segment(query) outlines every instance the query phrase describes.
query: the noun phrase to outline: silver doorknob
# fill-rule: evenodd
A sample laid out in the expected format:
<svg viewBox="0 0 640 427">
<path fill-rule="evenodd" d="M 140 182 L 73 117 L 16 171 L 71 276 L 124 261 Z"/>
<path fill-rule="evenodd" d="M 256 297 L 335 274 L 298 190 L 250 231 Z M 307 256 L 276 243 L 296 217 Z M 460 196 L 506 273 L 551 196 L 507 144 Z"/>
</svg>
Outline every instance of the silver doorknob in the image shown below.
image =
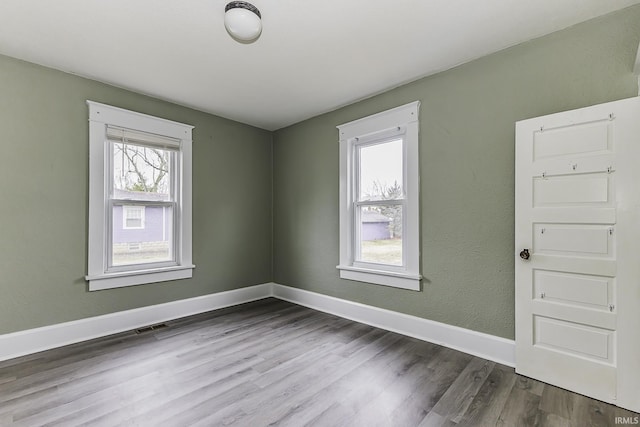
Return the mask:
<svg viewBox="0 0 640 427">
<path fill-rule="evenodd" d="M 530 256 L 529 250 L 528 249 L 524 249 L 520 252 L 519 256 L 524 260 L 529 260 Z"/>
</svg>

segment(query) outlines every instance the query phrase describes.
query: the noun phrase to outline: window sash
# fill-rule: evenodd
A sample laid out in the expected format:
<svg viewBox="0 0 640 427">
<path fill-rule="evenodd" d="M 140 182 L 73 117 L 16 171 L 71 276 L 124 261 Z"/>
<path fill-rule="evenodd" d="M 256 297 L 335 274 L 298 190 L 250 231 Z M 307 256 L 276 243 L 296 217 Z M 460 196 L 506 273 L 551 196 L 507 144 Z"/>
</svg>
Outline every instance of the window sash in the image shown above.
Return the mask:
<svg viewBox="0 0 640 427">
<path fill-rule="evenodd" d="M 155 149 L 162 149 L 169 152 L 169 200 L 174 201 L 178 200 L 180 185 L 180 172 L 179 168 L 180 162 L 179 158 L 180 154 L 178 151 L 168 150 L 157 146 L 147 145 L 139 145 L 133 144 L 139 147 Z M 115 171 L 114 156 L 115 152 L 114 148 L 116 143 L 124 143 L 121 141 L 115 141 L 107 139 L 107 153 L 105 170 L 108 175 L 106 180 L 107 190 L 106 192 L 110 199 L 114 199 L 115 187 Z M 126 200 L 136 201 L 135 200 L 143 201 L 145 199 L 138 199 L 132 197 Z M 132 196 L 134 196 L 136 192 L 132 192 Z"/>
<path fill-rule="evenodd" d="M 105 245 L 105 273 L 123 272 L 176 266 L 181 264 L 179 246 L 180 238 L 179 191 L 181 187 L 179 165 L 179 152 L 174 149 L 168 149 L 159 145 L 147 144 L 132 144 L 143 148 L 160 149 L 169 151 L 169 200 L 147 200 L 140 198 L 135 198 L 136 192 L 132 192 L 132 197 L 127 199 L 119 199 L 114 197 L 115 187 L 114 147 L 116 143 L 123 143 L 123 141 L 109 138 L 109 128 L 115 129 L 107 125 L 107 138 L 105 139 L 107 154 L 105 161 L 105 171 L 107 175 L 105 181 L 107 188 L 106 194 L 107 198 L 105 205 L 105 228 L 106 234 Z M 170 207 L 172 214 L 170 249 L 170 260 L 159 262 L 145 262 L 122 265 L 113 265 L 114 241 L 113 243 L 114 225 L 113 211 L 115 206 L 125 206 L 123 205 L 142 206 L 155 206 Z M 147 134 L 142 131 L 138 134 Z M 141 195 L 146 193 L 140 191 Z"/>
<path fill-rule="evenodd" d="M 358 267 L 392 271 L 405 271 L 407 264 L 407 246 L 406 239 L 402 238 L 402 265 L 366 262 L 361 260 L 362 241 L 361 236 L 361 206 L 401 205 L 403 213 L 407 211 L 407 196 L 406 192 L 407 182 L 405 126 L 398 127 L 361 138 L 356 137 L 351 140 L 351 145 L 353 164 L 351 170 L 350 180 L 352 184 L 352 193 L 353 197 L 351 213 L 352 230 L 351 247 L 350 253 L 352 254 L 351 265 Z M 400 198 L 375 200 L 361 199 L 361 149 L 372 146 L 393 142 L 401 139 L 402 145 L 402 193 Z M 402 229 L 406 231 L 407 225 L 406 215 L 402 214 Z"/>
<path fill-rule="evenodd" d="M 385 200 L 368 202 L 366 201 L 358 201 L 353 203 L 352 214 L 352 224 L 353 236 L 351 240 L 353 246 L 352 250 L 353 258 L 351 261 L 352 265 L 358 267 L 400 272 L 406 270 L 407 262 L 407 243 L 406 239 L 402 238 L 402 265 L 369 262 L 361 260 L 362 256 L 361 252 L 362 248 L 362 229 L 361 208 L 367 206 L 383 206 L 392 205 L 401 206 L 403 211 L 402 220 L 402 229 L 406 231 L 406 217 L 405 213 L 407 208 L 407 199 L 391 199 Z"/>
<path fill-rule="evenodd" d="M 407 198 L 406 191 L 407 180 L 406 165 L 406 141 L 403 127 L 399 127 L 390 134 L 386 132 L 381 135 L 377 139 L 371 136 L 365 139 L 354 138 L 351 144 L 353 164 L 352 169 L 352 175 L 350 179 L 353 185 L 353 200 L 367 202 L 367 200 L 372 202 L 377 200 L 372 200 L 360 197 L 362 193 L 361 172 L 362 165 L 361 160 L 361 150 L 368 147 L 385 144 L 401 140 L 402 152 L 402 176 L 401 181 L 402 193 L 400 198 Z"/>
<path fill-rule="evenodd" d="M 167 267 L 180 265 L 179 250 L 179 223 L 176 218 L 178 217 L 178 204 L 174 202 L 139 201 L 132 203 L 131 200 L 109 200 L 106 206 L 107 229 L 105 257 L 106 273 L 121 272 L 140 270 L 141 267 L 147 269 Z M 115 206 L 125 206 L 127 205 L 137 205 L 147 207 L 167 207 L 171 209 L 172 213 L 170 248 L 171 259 L 166 261 L 158 262 L 149 262 L 135 263 L 123 265 L 113 265 L 113 236 L 114 232 L 113 219 L 113 211 Z"/>
</svg>

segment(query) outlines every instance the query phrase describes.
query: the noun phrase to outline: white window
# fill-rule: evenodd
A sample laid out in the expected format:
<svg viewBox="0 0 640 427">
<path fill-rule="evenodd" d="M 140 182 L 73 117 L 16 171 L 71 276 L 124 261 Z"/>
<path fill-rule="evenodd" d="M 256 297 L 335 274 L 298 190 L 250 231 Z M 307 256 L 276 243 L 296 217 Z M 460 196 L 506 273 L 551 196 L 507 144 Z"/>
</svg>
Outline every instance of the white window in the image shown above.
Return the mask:
<svg viewBox="0 0 640 427">
<path fill-rule="evenodd" d="M 191 241 L 192 237 L 191 188 L 192 126 L 182 124 L 98 103 L 87 101 L 89 108 L 90 133 L 89 196 L 89 257 L 87 278 L 90 291 L 187 278 L 192 277 Z"/>
<path fill-rule="evenodd" d="M 122 205 L 123 221 L 122 225 L 123 229 L 144 229 L 145 213 L 145 206 L 140 206 Z"/>
<path fill-rule="evenodd" d="M 418 121 L 419 101 L 338 126 L 340 139 L 340 261 L 339 267 L 341 278 L 414 290 L 420 290 L 419 255 L 419 196 Z"/>
</svg>

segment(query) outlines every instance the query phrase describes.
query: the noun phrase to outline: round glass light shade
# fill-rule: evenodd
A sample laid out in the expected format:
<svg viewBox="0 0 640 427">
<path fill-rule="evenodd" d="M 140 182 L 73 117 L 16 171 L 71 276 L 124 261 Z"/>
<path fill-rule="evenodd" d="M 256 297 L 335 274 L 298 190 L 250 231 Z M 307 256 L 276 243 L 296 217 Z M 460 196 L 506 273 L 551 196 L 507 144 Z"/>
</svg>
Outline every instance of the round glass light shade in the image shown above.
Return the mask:
<svg viewBox="0 0 640 427">
<path fill-rule="evenodd" d="M 260 13 L 256 7 L 246 2 L 235 1 L 227 5 L 224 19 L 225 27 L 229 34 L 233 37 L 238 40 L 247 42 L 255 40 L 261 33 L 262 27 Z"/>
</svg>

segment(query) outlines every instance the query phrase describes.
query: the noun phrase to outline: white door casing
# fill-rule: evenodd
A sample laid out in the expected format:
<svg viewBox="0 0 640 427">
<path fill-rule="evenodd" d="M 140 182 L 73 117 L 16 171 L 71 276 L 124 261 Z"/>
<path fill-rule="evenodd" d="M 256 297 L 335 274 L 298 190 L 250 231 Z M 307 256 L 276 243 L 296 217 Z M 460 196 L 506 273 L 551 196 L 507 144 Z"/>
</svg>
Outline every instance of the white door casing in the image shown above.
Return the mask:
<svg viewBox="0 0 640 427">
<path fill-rule="evenodd" d="M 640 313 L 640 97 L 623 100 L 522 121 L 516 123 L 516 224 L 515 237 L 516 259 L 516 372 L 635 411 L 640 411 Z"/>
</svg>

